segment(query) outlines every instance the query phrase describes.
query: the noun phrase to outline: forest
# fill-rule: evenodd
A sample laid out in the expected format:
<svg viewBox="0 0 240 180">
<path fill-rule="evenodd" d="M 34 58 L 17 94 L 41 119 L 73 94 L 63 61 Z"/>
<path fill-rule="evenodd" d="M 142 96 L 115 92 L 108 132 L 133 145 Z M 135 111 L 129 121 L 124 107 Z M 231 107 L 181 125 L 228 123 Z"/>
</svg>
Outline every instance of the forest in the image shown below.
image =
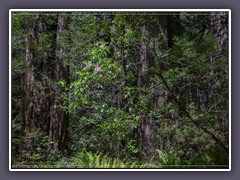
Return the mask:
<svg viewBox="0 0 240 180">
<path fill-rule="evenodd" d="M 75 11 L 71 12 L 13 11 L 11 15 L 11 28 L 10 32 L 11 56 L 9 60 L 11 64 L 11 120 L 11 168 L 77 168 L 81 169 L 96 168 L 126 168 L 139 169 L 143 168 L 172 169 L 182 168 L 197 169 L 229 169 L 229 60 L 229 12 L 219 11 L 193 12 L 107 11 Z"/>
</svg>

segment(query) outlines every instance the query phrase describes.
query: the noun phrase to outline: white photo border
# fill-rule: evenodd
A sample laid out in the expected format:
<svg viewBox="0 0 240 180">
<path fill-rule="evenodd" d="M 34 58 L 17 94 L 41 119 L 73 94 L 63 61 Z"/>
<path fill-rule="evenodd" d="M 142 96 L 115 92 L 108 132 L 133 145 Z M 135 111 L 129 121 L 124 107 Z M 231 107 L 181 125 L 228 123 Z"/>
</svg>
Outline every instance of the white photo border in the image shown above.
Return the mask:
<svg viewBox="0 0 240 180">
<path fill-rule="evenodd" d="M 9 12 L 9 171 L 231 171 L 231 9 L 10 9 Z M 11 85 L 12 81 L 11 70 L 12 49 L 11 48 L 12 40 L 11 33 L 12 28 L 11 24 L 12 12 L 228 12 L 228 26 L 229 52 L 228 50 L 229 56 L 228 62 L 229 66 L 228 74 L 229 80 L 229 90 L 228 88 L 229 94 L 229 136 L 229 164 L 228 169 L 187 169 L 189 168 L 181 169 L 145 169 L 141 168 L 137 169 L 100 169 L 102 168 L 94 169 L 90 169 L 92 168 L 86 169 L 60 169 L 62 168 L 57 169 L 49 168 L 44 169 L 40 168 L 36 169 L 32 168 L 33 169 L 21 168 L 23 169 L 12 168 L 11 151 L 11 123 L 11 95 L 12 97 L 11 90 L 12 86 Z"/>
</svg>

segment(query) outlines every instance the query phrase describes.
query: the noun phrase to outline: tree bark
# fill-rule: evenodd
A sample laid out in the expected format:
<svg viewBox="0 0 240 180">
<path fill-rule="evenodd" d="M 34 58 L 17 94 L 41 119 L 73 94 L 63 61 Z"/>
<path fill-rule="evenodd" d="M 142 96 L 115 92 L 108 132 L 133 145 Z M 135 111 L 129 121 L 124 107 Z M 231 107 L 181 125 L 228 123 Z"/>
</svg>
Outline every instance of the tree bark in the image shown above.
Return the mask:
<svg viewBox="0 0 240 180">
<path fill-rule="evenodd" d="M 151 76 L 156 76 L 144 71 L 151 67 L 160 64 L 159 68 L 162 70 L 166 70 L 168 68 L 166 64 L 158 57 L 156 52 L 163 52 L 167 50 L 172 45 L 172 41 L 173 37 L 180 34 L 180 25 L 178 20 L 179 16 L 177 14 L 175 17 L 170 15 L 159 15 L 158 17 L 157 32 L 156 30 L 156 26 L 153 26 L 152 29 L 148 29 L 151 35 L 150 39 L 154 40 L 155 37 L 161 36 L 162 42 L 157 42 L 159 41 L 154 42 L 154 46 L 155 56 L 151 57 L 148 53 L 147 43 L 141 40 L 140 47 L 140 59 L 138 63 L 138 75 L 137 84 L 138 88 L 148 88 L 151 86 L 149 82 Z M 139 140 L 139 144 L 141 151 L 141 153 L 145 160 L 150 161 L 153 157 L 155 153 L 155 149 L 158 148 L 162 150 L 162 151 L 166 149 L 170 142 L 170 135 L 166 137 L 161 137 L 160 144 L 155 142 L 154 136 L 155 132 L 155 122 L 154 117 L 144 114 L 139 125 L 138 132 Z M 167 89 L 163 86 L 158 90 L 162 92 L 156 99 L 149 99 L 148 95 L 140 92 L 139 96 L 148 99 L 146 104 L 147 108 L 154 110 L 161 108 L 163 102 L 167 100 Z M 141 26 L 140 31 L 143 38 L 147 30 L 145 24 Z"/>
<path fill-rule="evenodd" d="M 58 150 L 62 150 L 62 149 L 66 148 L 67 143 L 68 135 L 67 129 L 69 120 L 68 113 L 66 112 L 62 109 L 57 106 L 61 105 L 63 103 L 61 99 L 60 98 L 61 94 L 64 90 L 60 87 L 56 86 L 54 90 L 53 105 L 50 111 L 51 121 L 50 120 L 49 137 L 53 140 L 54 144 L 54 148 Z M 63 15 L 59 15 L 58 18 L 57 35 L 56 42 L 57 46 L 56 53 L 56 60 L 54 72 L 54 80 L 58 82 L 58 81 L 63 80 L 67 81 L 69 84 L 69 67 L 67 64 L 66 53 L 67 55 L 66 49 L 64 45 L 64 32 L 68 27 L 68 17 Z"/>
<path fill-rule="evenodd" d="M 141 153 L 145 160 L 149 161 L 155 152 L 154 151 L 152 139 L 153 132 L 152 131 L 153 119 L 144 114 L 143 113 L 140 121 L 139 124 L 138 132 L 139 140 L 139 144 L 141 151 Z M 147 56 L 147 50 L 146 41 L 145 43 L 142 37 L 140 44 L 140 58 L 138 64 L 138 73 L 137 86 L 141 92 L 142 87 L 143 88 L 148 87 L 148 75 L 144 71 L 149 68 L 150 64 L 149 60 Z M 139 95 L 141 104 L 145 104 L 145 102 L 142 102 L 147 98 L 145 93 L 140 92 Z M 143 37 L 144 37 L 146 32 L 146 27 L 144 23 L 140 28 L 140 32 L 142 36 Z M 148 106 L 148 102 L 146 102 L 146 106 Z"/>
<path fill-rule="evenodd" d="M 36 47 L 38 43 L 38 40 L 41 35 L 41 33 L 45 30 L 38 13 L 33 13 L 31 17 L 27 17 L 22 24 L 27 34 L 24 37 L 24 46 L 25 62 L 24 62 L 26 69 L 24 76 L 23 90 L 24 92 L 22 110 L 22 132 L 25 133 L 37 128 L 42 128 L 43 124 L 48 120 L 47 116 L 41 117 L 49 112 L 45 112 L 50 106 L 48 102 L 47 103 L 48 99 L 45 95 L 46 91 L 42 86 L 42 80 L 39 74 L 44 73 L 45 69 L 43 68 L 39 69 L 40 60 L 36 56 L 38 52 L 37 51 Z"/>
<path fill-rule="evenodd" d="M 67 28 L 67 16 L 63 16 L 59 15 L 57 21 L 57 29 L 53 29 L 53 27 L 49 27 L 50 31 L 55 30 L 56 32 L 56 36 L 51 36 L 51 45 L 50 49 L 45 49 L 42 55 L 38 48 L 42 49 L 47 47 L 40 47 L 39 43 L 42 33 L 48 33 L 48 29 L 46 27 L 46 23 L 41 15 L 34 13 L 32 15 L 24 20 L 22 24 L 26 32 L 24 39 L 24 45 L 25 63 L 26 71 L 24 77 L 24 93 L 22 111 L 22 132 L 25 134 L 33 130 L 38 129 L 45 131 L 54 142 L 54 148 L 58 150 L 62 150 L 66 147 L 68 134 L 67 130 L 68 124 L 68 114 L 62 109 L 53 107 L 63 104 L 60 98 L 62 91 L 64 90 L 56 85 L 51 84 L 46 87 L 44 76 L 46 76 L 50 82 L 59 82 L 61 79 L 69 82 L 69 68 L 66 61 L 66 49 L 64 46 L 64 32 Z M 49 144 L 48 152 L 52 148 Z M 54 92 L 51 96 L 51 90 Z M 55 51 L 55 55 L 51 54 Z"/>
</svg>

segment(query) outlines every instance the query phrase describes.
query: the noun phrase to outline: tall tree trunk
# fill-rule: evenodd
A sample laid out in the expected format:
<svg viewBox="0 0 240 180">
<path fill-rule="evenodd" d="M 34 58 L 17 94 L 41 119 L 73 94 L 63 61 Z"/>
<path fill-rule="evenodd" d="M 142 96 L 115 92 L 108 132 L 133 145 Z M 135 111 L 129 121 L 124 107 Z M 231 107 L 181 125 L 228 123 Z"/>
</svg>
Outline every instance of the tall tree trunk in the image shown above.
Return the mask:
<svg viewBox="0 0 240 180">
<path fill-rule="evenodd" d="M 34 79 L 34 75 L 32 71 L 32 54 L 29 47 L 31 42 L 31 40 L 30 36 L 26 36 L 24 39 L 25 47 L 25 66 L 27 69 L 24 76 L 24 93 L 22 109 L 22 129 L 23 133 L 25 133 L 29 131 L 35 127 L 34 123 L 35 117 L 35 116 L 33 113 L 33 97 Z M 33 34 L 33 29 L 31 28 L 29 28 L 29 33 Z"/>
<path fill-rule="evenodd" d="M 66 61 L 66 49 L 64 46 L 64 31 L 67 27 L 67 16 L 63 16 L 59 15 L 57 21 L 58 24 L 56 29 L 49 27 L 51 31 L 55 30 L 57 35 L 51 35 L 51 47 L 47 49 L 46 48 L 42 54 L 38 51 L 47 47 L 40 47 L 39 40 L 43 33 L 49 33 L 43 17 L 37 13 L 31 13 L 33 14 L 24 20 L 22 25 L 26 32 L 24 39 L 25 67 L 27 69 L 24 76 L 24 93 L 22 111 L 22 132 L 27 133 L 35 129 L 39 129 L 46 132 L 53 141 L 54 143 L 54 148 L 58 150 L 63 150 L 66 146 L 67 139 L 68 135 L 67 131 L 68 123 L 68 114 L 58 107 L 61 103 L 60 96 L 63 91 L 61 88 L 56 85 L 50 84 L 47 88 L 43 78 L 45 75 L 50 81 L 57 82 L 61 80 L 61 79 L 69 82 L 69 68 Z M 53 89 L 54 93 L 51 98 L 49 89 Z M 51 51 L 56 51 L 56 55 L 52 55 Z M 51 148 L 50 144 L 47 153 Z M 54 64 L 54 66 L 50 65 Z"/>
<path fill-rule="evenodd" d="M 50 114 L 51 118 L 49 132 L 49 137 L 53 140 L 55 149 L 60 150 L 66 148 L 68 135 L 67 129 L 69 121 L 68 113 L 66 112 L 62 109 L 58 107 L 58 106 L 62 104 L 62 102 L 60 98 L 60 96 L 63 91 L 64 90 L 60 87 L 56 86 L 54 89 L 53 106 L 52 106 Z M 66 60 L 67 62 L 66 55 L 67 55 L 66 48 L 64 44 L 64 32 L 68 27 L 68 16 L 63 15 L 59 15 L 58 18 L 57 35 L 56 42 L 57 46 L 56 53 L 56 59 L 54 73 L 54 80 L 58 82 L 58 81 L 63 80 L 69 82 L 69 65 L 68 67 Z"/>
<path fill-rule="evenodd" d="M 227 12 L 215 12 L 210 15 L 210 31 L 212 34 L 216 42 L 219 47 L 217 53 L 211 55 L 210 58 L 210 69 L 211 77 L 215 77 L 213 76 L 216 72 L 217 66 L 222 60 L 223 62 L 223 57 L 228 55 L 228 38 L 229 36 L 228 31 L 229 33 L 228 24 L 228 16 Z M 219 98 L 214 94 L 221 94 L 218 90 L 222 90 L 225 85 L 226 87 L 226 84 L 219 81 L 213 80 L 209 82 L 209 87 L 211 87 L 210 92 L 209 90 L 208 96 L 209 104 L 211 105 L 215 104 L 219 102 Z M 221 123 L 221 129 L 222 129 L 221 133 L 224 133 L 224 140 L 225 144 L 228 144 L 229 134 L 228 129 L 229 119 L 229 115 L 228 111 L 224 113 L 219 123 L 220 125 Z M 223 97 L 225 100 L 225 105 L 227 108 L 229 102 L 228 97 Z M 228 73 L 225 74 L 228 75 Z"/>
<path fill-rule="evenodd" d="M 141 120 L 139 123 L 138 133 L 139 139 L 139 144 L 141 151 L 141 153 L 145 160 L 150 161 L 151 158 L 155 152 L 153 145 L 152 139 L 153 135 L 153 118 L 148 116 L 147 114 L 142 114 Z M 147 107 L 145 108 L 149 108 L 149 102 L 146 101 L 147 97 L 146 93 L 141 92 L 144 88 L 149 86 L 149 82 L 148 84 L 149 79 L 148 74 L 144 71 L 148 69 L 150 66 L 150 62 L 147 53 L 147 48 L 146 41 L 145 43 L 142 37 L 142 39 L 140 43 L 140 58 L 138 64 L 138 76 L 137 85 L 140 91 L 139 95 L 141 104 L 145 104 Z M 141 34 L 143 38 L 146 32 L 146 28 L 145 24 L 141 26 L 140 31 Z"/>
<path fill-rule="evenodd" d="M 161 150 L 165 150 L 170 144 L 170 135 L 166 137 L 162 137 L 157 144 L 154 139 L 155 127 L 155 121 L 153 116 L 143 115 L 141 122 L 138 129 L 139 143 L 141 149 L 141 153 L 145 160 L 149 161 L 153 158 L 156 148 L 160 148 Z M 160 34 L 162 38 L 161 42 L 155 41 L 154 52 L 165 51 L 173 44 L 172 40 L 174 36 L 179 35 L 180 31 L 179 16 L 163 15 L 159 15 L 158 17 L 157 32 L 154 28 L 147 31 L 151 34 L 150 40 L 155 38 L 152 37 L 156 37 Z M 140 50 L 140 59 L 138 65 L 138 76 L 137 85 L 141 90 L 141 88 L 150 87 L 149 79 L 152 75 L 144 71 L 152 66 L 157 66 L 157 64 L 160 64 L 159 68 L 163 71 L 169 67 L 164 63 L 159 63 L 160 59 L 156 55 L 152 57 L 148 54 L 147 44 L 141 39 Z M 167 101 L 167 91 L 163 84 L 159 89 L 162 93 L 155 99 L 151 99 L 146 103 L 147 108 L 155 110 L 161 107 L 163 102 Z M 147 26 L 143 25 L 140 30 L 143 38 L 146 31 L 146 27 Z M 139 96 L 144 98 L 149 99 L 145 94 L 141 93 Z"/>
<path fill-rule="evenodd" d="M 45 28 L 41 21 L 40 17 L 39 17 L 38 13 L 32 13 L 31 17 L 27 17 L 23 22 L 22 26 L 23 25 L 26 32 L 24 39 L 24 43 L 25 65 L 26 69 L 24 77 L 24 84 L 23 86 L 24 92 L 22 110 L 22 130 L 24 134 L 34 129 L 38 128 L 42 128 L 43 124 L 47 117 L 41 117 L 49 112 L 45 112 L 50 106 L 47 98 L 45 95 L 46 93 L 44 87 L 42 87 L 42 80 L 39 74 L 44 72 L 43 68 L 39 69 L 39 64 L 41 64 L 41 60 L 36 57 L 38 53 L 36 47 L 38 44 L 38 40 Z"/>
</svg>

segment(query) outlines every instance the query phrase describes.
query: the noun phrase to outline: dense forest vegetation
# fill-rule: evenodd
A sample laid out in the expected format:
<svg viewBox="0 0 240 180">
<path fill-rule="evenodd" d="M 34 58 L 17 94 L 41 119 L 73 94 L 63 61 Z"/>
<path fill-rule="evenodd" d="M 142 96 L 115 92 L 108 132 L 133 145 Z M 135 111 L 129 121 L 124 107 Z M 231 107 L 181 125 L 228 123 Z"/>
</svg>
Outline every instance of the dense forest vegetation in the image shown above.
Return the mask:
<svg viewBox="0 0 240 180">
<path fill-rule="evenodd" d="M 11 88 L 11 121 L 12 125 L 11 130 L 11 155 L 13 168 L 228 168 L 229 146 L 229 101 L 228 36 L 228 12 L 12 12 L 11 23 Z"/>
</svg>

